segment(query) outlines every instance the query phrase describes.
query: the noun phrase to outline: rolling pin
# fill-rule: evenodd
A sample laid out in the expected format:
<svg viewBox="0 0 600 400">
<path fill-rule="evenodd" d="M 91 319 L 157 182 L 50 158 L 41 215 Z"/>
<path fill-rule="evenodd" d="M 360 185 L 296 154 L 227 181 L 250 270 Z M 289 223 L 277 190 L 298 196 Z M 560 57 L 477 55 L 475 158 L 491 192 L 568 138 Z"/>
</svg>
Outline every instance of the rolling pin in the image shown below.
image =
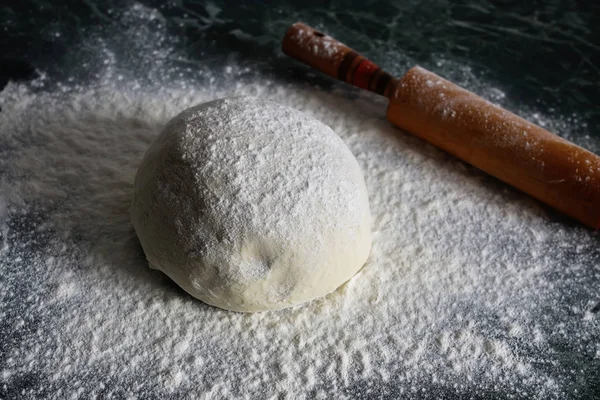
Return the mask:
<svg viewBox="0 0 600 400">
<path fill-rule="evenodd" d="M 600 157 L 486 100 L 419 66 L 412 67 L 402 78 L 395 78 L 367 59 L 340 42 L 302 23 L 295 23 L 287 30 L 281 47 L 284 53 L 330 76 L 389 98 L 387 117 L 389 122 L 480 169 L 595 229 L 600 228 Z"/>
</svg>

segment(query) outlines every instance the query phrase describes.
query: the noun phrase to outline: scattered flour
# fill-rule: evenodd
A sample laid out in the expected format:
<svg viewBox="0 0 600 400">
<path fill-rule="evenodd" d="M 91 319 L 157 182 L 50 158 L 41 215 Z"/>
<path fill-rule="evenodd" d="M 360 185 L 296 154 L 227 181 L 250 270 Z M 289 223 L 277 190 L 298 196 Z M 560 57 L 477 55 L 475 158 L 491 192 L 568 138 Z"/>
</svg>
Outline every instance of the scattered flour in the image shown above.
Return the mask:
<svg viewBox="0 0 600 400">
<path fill-rule="evenodd" d="M 109 43 L 96 41 L 87 51 L 108 60 L 95 78 L 85 84 L 54 83 L 45 76 L 30 84 L 9 84 L 0 94 L 0 232 L 2 244 L 0 251 L 0 398 L 391 398 L 467 396 L 563 398 L 590 385 L 600 369 L 600 320 L 597 314 L 599 271 L 598 235 L 543 208 L 538 203 L 389 125 L 384 119 L 385 103 L 366 93 L 349 96 L 346 88 L 327 91 L 258 72 L 249 75 L 247 66 L 230 63 L 215 70 L 202 65 L 193 68 L 202 78 L 194 78 L 185 67 L 172 67 L 167 61 L 146 65 L 155 84 L 142 84 L 132 77 L 132 61 L 118 56 Z M 209 100 L 232 95 L 254 95 L 302 110 L 327 124 L 346 142 L 361 165 L 369 192 L 374 236 L 371 258 L 357 277 L 326 298 L 279 312 L 241 314 L 212 308 L 189 296 L 159 272 L 150 270 L 131 226 L 128 211 L 134 175 L 141 158 L 166 121 L 184 109 Z M 155 29 L 163 41 L 138 43 L 131 33 L 157 18 L 155 11 L 136 6 L 125 16 L 131 28 L 119 36 L 140 59 L 155 54 L 171 54 L 169 38 L 163 25 Z M 488 96 L 500 97 L 496 88 Z"/>
</svg>

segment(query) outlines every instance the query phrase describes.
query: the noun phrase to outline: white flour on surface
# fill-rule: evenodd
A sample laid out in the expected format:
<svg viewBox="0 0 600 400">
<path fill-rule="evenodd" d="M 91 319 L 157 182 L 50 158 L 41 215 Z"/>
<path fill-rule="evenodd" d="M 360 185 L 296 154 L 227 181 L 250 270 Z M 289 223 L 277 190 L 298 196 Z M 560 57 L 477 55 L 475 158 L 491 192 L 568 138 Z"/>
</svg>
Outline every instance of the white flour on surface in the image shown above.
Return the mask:
<svg viewBox="0 0 600 400">
<path fill-rule="evenodd" d="M 578 376 L 594 373 L 570 367 L 569 357 L 581 358 L 592 370 L 600 365 L 600 321 L 594 307 L 598 300 L 598 235 L 542 207 L 538 203 L 389 125 L 385 119 L 385 103 L 368 94 L 348 96 L 344 88 L 327 91 L 254 72 L 234 63 L 213 70 L 200 66 L 203 83 L 151 72 L 156 85 L 140 85 L 102 44 L 97 53 L 106 55 L 105 72 L 83 86 L 65 84 L 50 88 L 47 77 L 30 84 L 9 84 L 0 94 L 0 286 L 0 332 L 4 341 L 0 355 L 0 394 L 19 394 L 19 398 L 333 398 L 389 398 L 466 396 L 564 398 L 574 393 Z M 187 295 L 160 272 L 150 270 L 129 221 L 128 211 L 134 175 L 142 156 L 165 122 L 185 108 L 213 99 L 234 95 L 256 95 L 303 111 L 330 126 L 344 140 L 358 160 L 367 184 L 373 221 L 373 247 L 369 262 L 356 277 L 327 297 L 283 311 L 253 314 L 230 313 L 204 304 Z M 138 6 L 128 16 L 142 25 L 155 13 Z M 143 56 L 153 51 L 169 55 L 162 40 L 158 49 L 135 47 Z M 498 89 L 488 90 L 488 98 L 500 98 Z"/>
</svg>

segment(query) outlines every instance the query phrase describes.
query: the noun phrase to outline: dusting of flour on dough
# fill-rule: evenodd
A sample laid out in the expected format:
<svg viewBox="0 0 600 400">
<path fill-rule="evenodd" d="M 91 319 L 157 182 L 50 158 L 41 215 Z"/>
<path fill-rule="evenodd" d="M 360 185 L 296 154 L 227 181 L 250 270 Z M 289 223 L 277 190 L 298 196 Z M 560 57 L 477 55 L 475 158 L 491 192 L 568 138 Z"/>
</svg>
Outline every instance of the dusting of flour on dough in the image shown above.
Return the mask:
<svg viewBox="0 0 600 400">
<path fill-rule="evenodd" d="M 247 96 L 215 100 L 186 110 L 170 121 L 145 155 L 137 173 L 131 211 L 132 222 L 151 266 L 163 271 L 189 293 L 206 303 L 230 310 L 251 312 L 279 309 L 302 303 L 330 293 L 352 277 L 366 262 L 371 246 L 371 222 L 367 191 L 358 163 L 344 143 L 329 127 L 301 112 L 262 98 Z"/>
</svg>

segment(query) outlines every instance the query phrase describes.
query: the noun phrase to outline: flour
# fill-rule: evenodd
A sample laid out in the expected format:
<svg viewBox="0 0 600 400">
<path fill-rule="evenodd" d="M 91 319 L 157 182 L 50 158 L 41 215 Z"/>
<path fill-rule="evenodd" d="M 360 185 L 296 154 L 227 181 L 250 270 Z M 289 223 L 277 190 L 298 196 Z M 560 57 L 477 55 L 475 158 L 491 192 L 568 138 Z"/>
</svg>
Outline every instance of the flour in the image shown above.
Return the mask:
<svg viewBox="0 0 600 400">
<path fill-rule="evenodd" d="M 328 91 L 259 72 L 250 73 L 247 66 L 232 62 L 217 68 L 199 65 L 191 72 L 166 60 L 145 67 L 151 82 L 135 77 L 134 66 L 155 53 L 177 59 L 164 26 L 153 30 L 162 40 L 138 41 L 132 32 L 145 27 L 156 11 L 137 6 L 124 16 L 129 30 L 111 32 L 101 41 L 91 37 L 84 52 L 104 60 L 95 78 L 81 85 L 42 78 L 30 84 L 9 84 L 0 94 L 0 180 L 0 230 L 5 244 L 0 254 L 0 352 L 0 397 L 7 398 L 332 398 L 390 398 L 466 396 L 564 398 L 590 386 L 600 367 L 598 303 L 598 235 L 542 207 L 538 203 L 389 125 L 385 120 L 385 101 L 338 86 Z M 143 155 L 166 121 L 186 108 L 218 97 L 254 94 L 303 111 L 329 125 L 350 148 L 362 168 L 370 198 L 374 235 L 371 259 L 356 277 L 328 297 L 280 312 L 241 314 L 218 310 L 188 296 L 160 272 L 149 270 L 127 215 L 134 175 Z M 466 87 L 500 99 L 499 90 L 471 84 Z M 552 128 L 574 126 L 568 121 L 540 116 Z M 117 41 L 126 42 L 133 61 L 120 54 Z M 463 84 L 473 81 L 467 71 Z"/>
</svg>

